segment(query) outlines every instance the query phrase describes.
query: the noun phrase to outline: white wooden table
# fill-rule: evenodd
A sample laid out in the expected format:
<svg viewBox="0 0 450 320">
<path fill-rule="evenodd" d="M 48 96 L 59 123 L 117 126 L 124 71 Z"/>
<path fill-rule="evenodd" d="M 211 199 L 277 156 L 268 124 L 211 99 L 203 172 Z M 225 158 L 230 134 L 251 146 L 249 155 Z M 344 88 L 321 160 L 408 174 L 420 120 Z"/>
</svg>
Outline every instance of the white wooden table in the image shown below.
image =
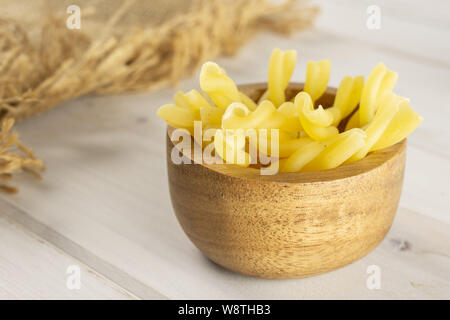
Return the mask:
<svg viewBox="0 0 450 320">
<path fill-rule="evenodd" d="M 164 146 L 165 124 L 154 115 L 157 107 L 171 100 L 174 88 L 147 94 L 112 97 L 87 97 L 65 103 L 56 109 L 18 124 L 23 141 L 32 146 L 47 166 L 43 181 L 19 178 L 21 192 L 16 195 L 0 195 L 0 298 L 138 298 L 159 299 L 232 298 L 267 299 L 354 298 L 358 299 L 403 298 L 450 298 L 450 43 L 450 2 L 441 0 L 426 4 L 422 1 L 388 0 L 358 1 L 342 0 L 335 3 L 331 1 L 316 1 L 323 9 L 315 28 L 286 39 L 268 33 L 257 35 L 235 58 L 222 58 L 217 60 L 239 84 L 265 80 L 268 58 L 273 47 L 299 50 L 299 63 L 292 80 L 303 81 L 306 60 L 332 59 L 333 67 L 330 84 L 335 86 L 344 75 L 367 74 L 380 61 L 401 74 L 395 92 L 410 97 L 413 106 L 426 120 L 409 139 L 407 167 L 400 206 L 393 227 L 382 244 L 365 258 L 340 270 L 307 279 L 272 281 L 244 277 L 225 270 L 208 261 L 189 241 L 176 221 L 168 195 Z M 381 30 L 369 30 L 366 26 L 367 15 L 366 10 L 369 5 L 378 5 L 381 10 Z M 378 265 L 381 271 L 381 289 L 369 290 L 366 284 L 369 265 Z M 68 290 L 66 269 L 72 265 L 80 266 L 81 289 Z M 179 89 L 186 90 L 198 86 L 197 75 L 181 83 Z"/>
</svg>

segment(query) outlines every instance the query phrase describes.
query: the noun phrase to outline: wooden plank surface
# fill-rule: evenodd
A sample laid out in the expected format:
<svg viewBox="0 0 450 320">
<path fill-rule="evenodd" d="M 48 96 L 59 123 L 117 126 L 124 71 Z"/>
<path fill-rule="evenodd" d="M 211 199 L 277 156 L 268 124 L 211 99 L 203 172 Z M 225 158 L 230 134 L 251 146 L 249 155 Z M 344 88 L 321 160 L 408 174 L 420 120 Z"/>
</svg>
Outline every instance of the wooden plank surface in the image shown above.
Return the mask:
<svg viewBox="0 0 450 320">
<path fill-rule="evenodd" d="M 206 260 L 184 235 L 174 216 L 168 196 L 164 146 L 165 124 L 154 114 L 157 107 L 170 101 L 176 89 L 167 89 L 152 93 L 110 97 L 86 97 L 65 103 L 52 111 L 19 124 L 18 128 L 25 142 L 31 145 L 44 160 L 48 168 L 42 181 L 19 178 L 21 190 L 17 195 L 0 195 L 1 214 L 28 229 L 138 297 L 155 299 L 178 298 L 449 298 L 450 242 L 449 192 L 450 188 L 450 107 L 450 92 L 446 86 L 450 81 L 450 46 L 448 42 L 450 31 L 444 10 L 449 6 L 446 1 L 437 1 L 433 7 L 423 11 L 419 1 L 374 1 L 382 8 L 382 29 L 369 31 L 365 26 L 366 7 L 373 2 L 345 1 L 334 4 L 328 1 L 317 1 L 324 9 L 315 29 L 287 38 L 266 34 L 257 35 L 235 58 L 222 58 L 217 60 L 237 83 L 257 82 L 266 78 L 267 64 L 272 48 L 298 49 L 300 59 L 292 81 L 303 81 L 306 61 L 328 58 L 333 62 L 330 84 L 336 86 L 344 75 L 367 74 L 380 60 L 401 75 L 395 92 L 410 97 L 413 106 L 426 120 L 409 139 L 407 167 L 399 212 L 393 228 L 381 246 L 364 259 L 343 269 L 321 276 L 300 280 L 268 281 L 243 277 L 224 270 Z M 372 264 L 379 265 L 382 275 L 381 290 L 369 290 L 366 285 L 367 267 Z M 182 82 L 178 89 L 187 90 L 198 86 L 197 75 Z M 19 276 L 14 283 L 19 288 L 28 288 Z M 41 298 L 53 293 L 36 291 Z M 8 244 L 8 252 L 14 252 L 15 244 Z M 51 262 L 42 258 L 41 265 Z"/>
<path fill-rule="evenodd" d="M 11 219 L 1 214 L 0 219 L 0 299 L 89 299 L 131 299 L 136 298 L 80 262 L 57 249 L 46 241 L 32 233 L 25 230 Z M 72 282 L 70 277 L 76 276 L 77 268 L 79 271 L 80 287 L 74 286 L 77 282 Z"/>
</svg>

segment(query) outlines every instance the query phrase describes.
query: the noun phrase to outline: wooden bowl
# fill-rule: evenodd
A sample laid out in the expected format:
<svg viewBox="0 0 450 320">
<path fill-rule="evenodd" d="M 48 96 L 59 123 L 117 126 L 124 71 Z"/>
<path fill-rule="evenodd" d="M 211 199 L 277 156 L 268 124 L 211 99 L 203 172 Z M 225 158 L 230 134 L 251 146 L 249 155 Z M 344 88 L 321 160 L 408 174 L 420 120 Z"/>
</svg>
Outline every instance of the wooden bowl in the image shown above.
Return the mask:
<svg viewBox="0 0 450 320">
<path fill-rule="evenodd" d="M 172 162 L 170 156 L 174 144 L 167 136 L 167 162 L 170 193 L 174 211 L 184 231 L 201 252 L 214 262 L 230 270 L 247 275 L 271 279 L 298 278 L 321 274 L 349 264 L 368 254 L 382 241 L 392 224 L 397 208 L 402 186 L 406 153 L 406 140 L 385 149 L 374 152 L 357 162 L 334 169 L 316 172 L 284 173 L 263 176 L 258 169 L 240 167 L 231 165 L 181 164 L 177 165 Z M 266 88 L 266 84 L 241 85 L 239 89 L 256 100 Z M 325 106 L 331 106 L 336 89 L 328 89 L 320 101 Z M 303 84 L 291 84 L 288 90 L 288 96 L 292 96 L 303 88 Z"/>
</svg>

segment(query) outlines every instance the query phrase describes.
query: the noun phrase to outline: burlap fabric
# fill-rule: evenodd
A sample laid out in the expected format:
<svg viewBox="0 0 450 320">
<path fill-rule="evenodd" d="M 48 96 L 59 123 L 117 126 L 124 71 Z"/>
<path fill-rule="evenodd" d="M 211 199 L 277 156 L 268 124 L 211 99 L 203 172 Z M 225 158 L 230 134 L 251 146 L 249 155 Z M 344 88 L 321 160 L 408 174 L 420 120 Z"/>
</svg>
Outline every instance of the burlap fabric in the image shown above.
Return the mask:
<svg viewBox="0 0 450 320">
<path fill-rule="evenodd" d="M 269 0 L 94 0 L 0 0 L 0 120 L 9 119 L 21 120 L 56 106 L 60 102 L 88 94 L 117 94 L 136 91 L 151 90 L 174 84 L 182 78 L 192 73 L 201 63 L 216 56 L 233 54 L 257 31 L 267 29 L 286 34 L 310 26 L 318 10 L 302 1 L 289 0 L 278 5 Z M 14 143 L 5 144 L 0 139 L 0 177 L 9 178 L 12 173 L 33 167 L 39 170 L 43 164 L 25 160 L 34 158 L 29 150 L 19 158 L 1 158 L 5 154 L 15 154 Z M 75 11 L 67 9 L 74 4 L 79 10 L 79 20 L 72 20 Z M 79 27 L 72 22 L 80 21 Z"/>
</svg>

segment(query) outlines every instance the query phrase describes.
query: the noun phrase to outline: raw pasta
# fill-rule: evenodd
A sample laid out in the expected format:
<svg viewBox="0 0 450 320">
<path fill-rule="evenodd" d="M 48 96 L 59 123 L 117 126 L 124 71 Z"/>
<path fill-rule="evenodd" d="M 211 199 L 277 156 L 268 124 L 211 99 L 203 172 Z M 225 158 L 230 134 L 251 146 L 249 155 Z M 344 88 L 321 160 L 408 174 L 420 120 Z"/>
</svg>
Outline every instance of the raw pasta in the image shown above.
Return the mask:
<svg viewBox="0 0 450 320">
<path fill-rule="evenodd" d="M 248 167 L 250 165 L 251 159 L 250 155 L 245 151 L 243 149 L 245 145 L 245 137 L 244 132 L 242 129 L 234 131 L 230 131 L 220 129 L 216 131 L 214 138 L 214 146 L 216 151 L 220 157 L 230 164 L 236 164 L 244 167 Z"/>
<path fill-rule="evenodd" d="M 306 78 L 305 80 L 304 91 L 310 95 L 313 102 L 314 102 L 323 95 L 327 87 L 331 71 L 331 62 L 328 60 L 323 60 L 319 61 L 309 61 L 307 64 Z"/>
<path fill-rule="evenodd" d="M 201 67 L 200 78 L 200 86 L 202 90 L 206 92 L 210 96 L 212 101 L 219 107 L 226 108 L 233 102 L 241 102 L 241 96 L 235 84 L 232 79 L 228 77 L 224 69 L 220 67 L 215 63 L 211 62 L 207 62 Z"/>
<path fill-rule="evenodd" d="M 268 71 L 268 88 L 257 102 L 238 90 L 237 86 L 221 67 L 212 62 L 204 63 L 200 73 L 200 83 L 201 91 L 177 92 L 174 97 L 175 104 L 166 104 L 158 109 L 157 114 L 171 126 L 186 129 L 192 134 L 194 129 L 200 126 L 194 121 L 200 121 L 202 130 L 214 129 L 207 139 L 195 139 L 199 143 L 214 140 L 212 144 L 216 155 L 226 163 L 247 167 L 252 164 L 266 165 L 261 161 L 262 157 L 277 157 L 281 171 L 290 172 L 326 170 L 363 159 L 370 152 L 386 148 L 404 139 L 419 126 L 423 118 L 411 109 L 409 100 L 392 92 L 399 75 L 381 63 L 374 68 L 365 82 L 362 76 L 345 76 L 339 84 L 333 104 L 326 109 L 317 102 L 327 89 L 331 68 L 330 60 L 311 61 L 307 64 L 304 90 L 296 94 L 292 101 L 286 101 L 286 91 L 296 63 L 297 56 L 294 50 L 283 51 L 274 48 L 270 59 Z M 345 128 L 341 133 L 338 128 L 343 128 L 342 121 L 346 122 Z M 273 128 L 278 133 L 273 136 L 269 133 Z M 257 150 L 256 155 L 251 152 Z"/>
<path fill-rule="evenodd" d="M 398 78 L 398 74 L 388 69 L 383 63 L 379 63 L 373 70 L 369 76 L 363 88 L 361 96 L 359 118 L 359 125 L 363 126 L 371 121 L 379 105 L 386 95 L 391 92 L 395 85 Z"/>
<path fill-rule="evenodd" d="M 353 112 L 357 106 L 359 102 L 361 95 L 364 83 L 364 79 L 362 76 L 354 77 L 347 76 L 342 79 L 337 90 L 336 96 L 332 107 L 328 109 L 332 114 L 334 118 L 333 123 L 335 125 L 339 124 L 340 121 L 345 118 Z"/>
<path fill-rule="evenodd" d="M 287 87 L 295 67 L 297 54 L 295 50 L 289 50 L 284 52 L 277 48 L 272 51 L 272 53 L 269 64 L 268 73 L 268 98 L 275 106 L 279 106 L 286 101 L 285 96 L 285 90 Z"/>
<path fill-rule="evenodd" d="M 304 130 L 312 139 L 317 140 L 324 140 L 338 134 L 338 129 L 332 125 L 334 118 L 332 113 L 320 106 L 316 109 L 315 109 L 311 98 L 309 94 L 305 92 L 300 92 L 295 98 L 295 105 L 298 111 L 301 125 Z"/>
</svg>

